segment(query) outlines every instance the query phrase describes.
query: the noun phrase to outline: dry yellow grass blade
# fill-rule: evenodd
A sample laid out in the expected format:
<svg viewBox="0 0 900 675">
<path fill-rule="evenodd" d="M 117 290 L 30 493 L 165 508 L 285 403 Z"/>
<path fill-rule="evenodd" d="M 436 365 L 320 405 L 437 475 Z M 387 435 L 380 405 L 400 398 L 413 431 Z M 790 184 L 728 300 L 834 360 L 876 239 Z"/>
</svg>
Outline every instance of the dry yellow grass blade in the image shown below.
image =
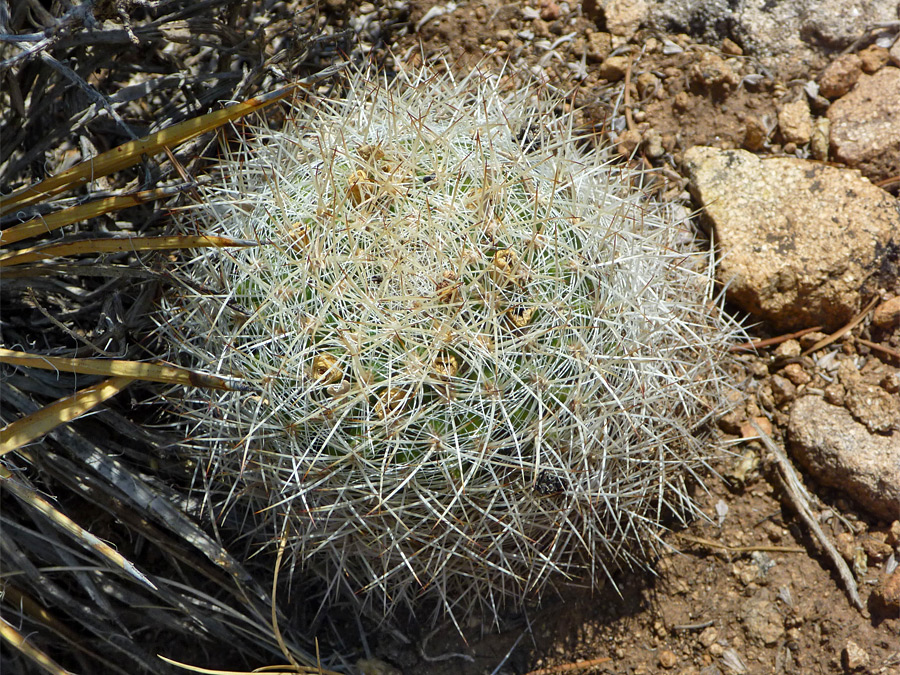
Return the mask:
<svg viewBox="0 0 900 675">
<path fill-rule="evenodd" d="M 0 457 L 19 448 L 51 431 L 58 426 L 75 419 L 86 413 L 102 402 L 115 395 L 132 382 L 132 378 L 122 377 L 115 377 L 100 383 L 84 388 L 73 395 L 63 398 L 0 429 Z"/>
<path fill-rule="evenodd" d="M 14 648 L 31 660 L 45 671 L 54 675 L 72 675 L 71 672 L 61 667 L 41 650 L 34 646 L 28 643 L 26 638 L 4 619 L 0 615 L 0 636 Z"/>
<path fill-rule="evenodd" d="M 91 202 L 70 207 L 58 212 L 33 218 L 26 222 L 0 231 L 0 246 L 7 246 L 16 242 L 50 232 L 70 224 L 170 196 L 176 195 L 184 186 L 176 186 L 98 199 Z"/>
<path fill-rule="evenodd" d="M 212 669 L 207 669 L 182 663 L 158 654 L 160 659 L 169 664 L 181 668 L 190 672 L 199 673 L 203 675 L 251 675 L 259 673 L 265 673 L 268 675 L 341 675 L 334 671 L 326 670 L 319 667 L 315 667 L 301 666 L 297 667 L 291 666 L 272 666 L 256 669 L 252 671 L 231 671 Z"/>
<path fill-rule="evenodd" d="M 130 141 L 90 159 L 85 160 L 65 171 L 33 185 L 21 188 L 0 200 L 0 215 L 6 215 L 14 211 L 51 198 L 65 191 L 79 187 L 108 174 L 128 168 L 139 162 L 143 155 L 153 155 L 167 147 L 177 145 L 208 131 L 257 111 L 274 102 L 284 99 L 299 88 L 308 86 L 333 75 L 347 65 L 343 63 L 325 69 L 317 74 L 277 90 L 177 124 L 134 141 Z"/>
<path fill-rule="evenodd" d="M 18 481 L 10 471 L 0 465 L 0 487 L 7 489 L 30 507 L 41 513 L 60 528 L 68 533 L 85 547 L 95 551 L 115 566 L 120 568 L 132 577 L 155 591 L 159 590 L 135 565 L 108 545 L 73 521 L 55 508 L 33 490 Z"/>
<path fill-rule="evenodd" d="M 114 238 L 88 239 L 40 245 L 0 256 L 0 268 L 38 261 L 60 256 L 89 254 L 112 253 L 131 251 L 162 250 L 213 247 L 245 247 L 258 245 L 256 241 L 238 240 L 226 237 L 203 235 L 174 235 L 154 237 L 138 236 Z"/>
<path fill-rule="evenodd" d="M 235 379 L 193 371 L 175 366 L 154 363 L 108 359 L 73 358 L 38 355 L 0 348 L 0 363 L 74 373 L 126 378 L 197 387 L 235 391 L 242 391 L 247 389 L 246 385 Z"/>
</svg>

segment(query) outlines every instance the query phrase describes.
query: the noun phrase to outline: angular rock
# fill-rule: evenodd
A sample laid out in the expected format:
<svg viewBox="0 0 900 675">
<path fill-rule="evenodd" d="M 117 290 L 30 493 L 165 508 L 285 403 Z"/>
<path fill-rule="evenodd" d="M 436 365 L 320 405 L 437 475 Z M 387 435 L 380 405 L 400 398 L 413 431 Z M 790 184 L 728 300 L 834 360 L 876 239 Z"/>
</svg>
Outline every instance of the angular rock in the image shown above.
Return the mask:
<svg viewBox="0 0 900 675">
<path fill-rule="evenodd" d="M 785 142 L 792 142 L 802 146 L 811 140 L 813 122 L 808 102 L 804 97 L 797 101 L 784 105 L 778 114 L 779 127 Z"/>
<path fill-rule="evenodd" d="M 895 431 L 890 435 L 871 435 L 864 425 L 855 421 L 846 409 L 828 404 L 816 396 L 805 396 L 797 400 L 792 407 L 788 428 L 789 447 L 793 455 L 820 483 L 839 489 L 851 497 L 875 516 L 888 520 L 894 520 L 900 510 L 900 432 Z"/>
<path fill-rule="evenodd" d="M 769 322 L 775 328 L 786 332 L 820 324 L 830 331 L 839 328 L 859 311 L 859 289 L 863 282 L 879 272 L 886 252 L 900 246 L 900 219 L 895 200 L 889 193 L 871 184 L 857 172 L 793 158 L 762 159 L 744 150 L 726 150 L 697 146 L 684 153 L 684 164 L 695 196 L 701 203 L 713 227 L 721 253 L 717 275 L 728 287 L 728 297 L 753 315 Z"/>
<path fill-rule="evenodd" d="M 871 74 L 878 71 L 888 63 L 889 59 L 889 52 L 886 48 L 876 45 L 872 45 L 860 51 L 859 56 L 862 61 L 862 68 L 865 73 Z"/>
<path fill-rule="evenodd" d="M 736 87 L 742 81 L 739 76 L 726 61 L 716 54 L 712 53 L 704 53 L 699 60 L 691 65 L 687 76 L 691 82 L 700 87 L 723 91 Z"/>
<path fill-rule="evenodd" d="M 842 653 L 842 662 L 845 670 L 850 671 L 862 670 L 869 665 L 869 657 L 866 651 L 850 639 L 847 643 Z"/>
<path fill-rule="evenodd" d="M 846 390 L 844 404 L 856 420 L 864 424 L 871 433 L 885 433 L 893 430 L 897 430 L 900 425 L 900 403 L 897 399 L 882 388 L 876 385 L 860 381 L 852 386 L 848 386 L 846 382 L 844 383 Z"/>
<path fill-rule="evenodd" d="M 768 68 L 779 68 L 793 62 L 798 67 L 790 71 L 796 76 L 808 71 L 807 66 L 817 59 L 818 44 L 826 46 L 828 51 L 839 50 L 849 46 L 873 24 L 897 20 L 896 0 L 782 0 L 767 2 L 756 0 L 655 0 L 650 7 L 648 25 L 665 33 L 685 32 L 707 44 L 717 44 L 726 37 L 738 42 L 746 54 L 762 57 Z M 585 7 L 600 0 L 584 0 Z"/>
<path fill-rule="evenodd" d="M 645 21 L 648 15 L 649 7 L 646 0 L 608 0 L 604 4 L 604 13 L 607 30 L 614 35 L 630 38 L 636 33 L 641 23 Z"/>
<path fill-rule="evenodd" d="M 605 60 L 609 55 L 612 50 L 611 39 L 611 34 L 599 31 L 595 31 L 588 34 L 587 38 L 586 53 L 586 60 L 590 63 L 599 63 Z"/>
<path fill-rule="evenodd" d="M 828 109 L 827 116 L 831 121 L 830 138 L 833 156 L 851 167 L 856 168 L 874 182 L 900 174 L 900 67 L 886 67 L 871 75 L 862 74 L 853 91 L 833 103 Z"/>
<path fill-rule="evenodd" d="M 810 150 L 814 159 L 825 162 L 828 158 L 830 144 L 829 140 L 830 132 L 830 121 L 825 117 L 815 118 L 814 126 L 812 130 L 810 146 Z"/>
<path fill-rule="evenodd" d="M 880 581 L 873 594 L 875 603 L 882 613 L 894 616 L 900 611 L 900 568 L 896 568 L 892 573 Z"/>
<path fill-rule="evenodd" d="M 801 23 L 800 33 L 803 38 L 809 42 L 831 49 L 842 49 L 851 45 L 859 36 L 859 25 L 869 21 L 879 21 L 873 17 L 886 15 L 892 11 L 896 14 L 896 5 L 891 6 L 891 0 L 815 0 L 798 12 Z M 792 6 L 794 2 L 785 4 Z"/>
<path fill-rule="evenodd" d="M 900 324 L 900 296 L 897 296 L 882 303 L 876 307 L 872 317 L 872 323 L 876 326 L 883 329 L 892 329 Z"/>
<path fill-rule="evenodd" d="M 770 645 L 777 643 L 785 633 L 784 620 L 778 609 L 773 603 L 761 598 L 754 598 L 747 601 L 744 605 L 742 618 L 747 635 L 750 640 L 759 644 Z"/>
<path fill-rule="evenodd" d="M 824 70 L 819 79 L 819 91 L 821 95 L 830 99 L 834 99 L 842 96 L 849 92 L 859 79 L 862 71 L 862 60 L 855 54 L 846 54 L 837 58 Z"/>
<path fill-rule="evenodd" d="M 602 78 L 611 81 L 616 81 L 621 80 L 625 76 L 630 62 L 630 58 L 626 56 L 610 56 L 601 64 L 597 70 L 597 75 Z"/>
</svg>

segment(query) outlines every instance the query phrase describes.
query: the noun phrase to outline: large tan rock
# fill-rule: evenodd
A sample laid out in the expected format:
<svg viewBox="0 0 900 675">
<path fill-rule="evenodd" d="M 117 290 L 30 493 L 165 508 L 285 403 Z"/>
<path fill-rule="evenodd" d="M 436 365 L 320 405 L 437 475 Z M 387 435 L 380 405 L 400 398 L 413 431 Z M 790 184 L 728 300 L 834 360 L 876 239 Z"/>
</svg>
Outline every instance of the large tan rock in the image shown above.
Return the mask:
<svg viewBox="0 0 900 675">
<path fill-rule="evenodd" d="M 795 402 L 791 411 L 788 431 L 790 448 L 793 455 L 819 482 L 843 491 L 876 516 L 890 521 L 896 519 L 900 513 L 900 432 L 884 435 L 871 433 L 844 408 L 828 404 L 817 396 L 805 396 Z"/>
<path fill-rule="evenodd" d="M 900 216 L 895 199 L 887 192 L 871 184 L 857 172 L 793 158 L 762 159 L 744 150 L 723 150 L 699 146 L 686 151 L 683 161 L 694 193 L 711 222 L 720 254 L 717 276 L 728 285 L 728 297 L 755 317 L 768 321 L 774 328 L 787 331 L 821 324 L 829 331 L 842 326 L 860 310 L 860 291 L 862 284 L 880 278 L 886 252 L 900 247 Z"/>
<path fill-rule="evenodd" d="M 857 168 L 867 177 L 874 181 L 890 178 L 900 174 L 900 67 L 886 67 L 871 75 L 862 74 L 851 92 L 834 102 L 828 109 L 827 116 L 830 121 L 830 138 L 833 157 L 853 168 Z"/>
<path fill-rule="evenodd" d="M 610 33 L 627 38 L 632 37 L 638 29 L 641 23 L 645 21 L 649 11 L 649 7 L 646 0 L 607 0 L 603 3 L 606 26 Z"/>
</svg>

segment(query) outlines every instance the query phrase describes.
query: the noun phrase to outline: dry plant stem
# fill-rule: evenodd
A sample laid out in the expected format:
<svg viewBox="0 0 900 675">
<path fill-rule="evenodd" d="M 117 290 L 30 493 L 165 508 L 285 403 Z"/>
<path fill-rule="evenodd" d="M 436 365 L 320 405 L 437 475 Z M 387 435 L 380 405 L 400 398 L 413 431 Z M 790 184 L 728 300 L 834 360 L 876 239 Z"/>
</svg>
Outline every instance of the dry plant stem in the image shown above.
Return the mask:
<svg viewBox="0 0 900 675">
<path fill-rule="evenodd" d="M 892 357 L 900 360 L 900 351 L 862 338 L 856 337 L 855 339 L 858 343 Z"/>
<path fill-rule="evenodd" d="M 78 634 L 57 619 L 32 597 L 13 584 L 0 579 L 0 599 L 11 607 L 20 607 L 23 612 L 50 629 L 70 642 L 76 643 L 78 639 Z"/>
<path fill-rule="evenodd" d="M 343 675 L 334 671 L 326 670 L 320 667 L 311 667 L 301 666 L 297 668 L 292 667 L 276 666 L 258 668 L 252 671 L 237 671 L 214 669 L 208 669 L 190 665 L 160 655 L 159 658 L 163 661 L 186 671 L 203 675 L 252 675 L 262 673 L 269 675 Z"/>
<path fill-rule="evenodd" d="M 16 40 L 23 50 L 22 54 L 0 63 L 0 70 L 4 70 L 13 65 L 21 58 L 26 58 L 35 53 L 39 53 L 39 57 L 42 61 L 62 75 L 85 93 L 89 98 L 106 111 L 125 133 L 129 137 L 133 140 L 137 139 L 137 135 L 118 113 L 107 98 L 99 92 L 70 68 L 45 51 L 44 49 L 51 46 L 56 38 L 47 38 L 39 43 L 32 43 Z"/>
<path fill-rule="evenodd" d="M 158 588 L 128 560 L 105 543 L 60 512 L 32 490 L 19 483 L 8 470 L 0 466 L 0 487 L 7 489 L 24 502 L 45 516 L 61 529 L 69 534 L 85 547 L 95 551 L 134 578 L 153 590 Z"/>
<path fill-rule="evenodd" d="M 107 99 L 70 68 L 62 63 L 46 52 L 41 52 L 40 57 L 42 60 L 60 73 L 79 88 L 87 94 L 89 98 L 93 100 L 95 104 L 106 110 L 128 137 L 135 141 L 138 137 L 131 128 L 118 113 Z"/>
<path fill-rule="evenodd" d="M 189 183 L 123 195 L 118 195 L 97 199 L 88 203 L 76 205 L 48 215 L 36 217 L 26 222 L 0 231 L 0 246 L 7 246 L 18 241 L 42 235 L 68 225 L 95 217 L 159 199 L 171 197 L 193 185 Z"/>
<path fill-rule="evenodd" d="M 231 555 L 166 499 L 164 495 L 131 473 L 127 466 L 99 449 L 85 447 L 84 439 L 68 427 L 60 426 L 53 431 L 59 444 L 67 448 L 80 460 L 83 467 L 94 471 L 104 479 L 96 483 L 98 490 L 102 492 L 111 486 L 125 496 L 125 501 L 151 521 L 160 522 L 177 534 L 180 539 L 198 550 L 239 584 L 244 602 L 243 594 L 251 594 L 261 598 L 266 595 L 254 585 L 252 578 Z M 15 406 L 28 414 L 35 414 L 37 406 L 26 399 L 22 393 L 9 386 L 3 386 L 0 394 L 6 402 L 14 402 Z M 80 485 L 83 479 L 89 487 L 94 483 L 90 477 L 82 478 L 64 464 L 63 475 L 54 476 L 59 480 L 70 480 Z M 28 451 L 21 449 L 17 452 L 30 464 L 36 464 L 35 459 Z M 152 532 L 143 532 L 136 526 L 137 531 L 152 540 Z M 94 503 L 103 508 L 102 503 L 95 499 Z M 126 427 L 129 423 L 124 419 L 121 426 Z M 122 510 L 116 506 L 108 511 Z M 215 581 L 214 576 L 204 573 L 208 577 Z"/>
<path fill-rule="evenodd" d="M 585 669 L 594 667 L 612 661 L 612 657 L 604 657 L 593 659 L 580 662 L 547 667 L 532 671 L 530 671 L 525 675 L 557 675 L 563 673 L 574 673 Z"/>
<path fill-rule="evenodd" d="M 165 383 L 204 387 L 235 391 L 245 391 L 247 386 L 233 378 L 193 371 L 178 367 L 161 364 L 113 359 L 69 358 L 33 354 L 0 348 L 0 363 L 83 374 L 119 377 Z"/>
<path fill-rule="evenodd" d="M 747 342 L 730 347 L 730 351 L 736 352 L 739 351 L 755 351 L 762 348 L 782 343 L 822 329 L 822 326 L 814 326 L 796 332 L 770 338 Z"/>
<path fill-rule="evenodd" d="M 79 417 L 122 390 L 132 382 L 131 378 L 115 377 L 93 386 L 88 387 L 45 407 L 34 413 L 9 424 L 0 429 L 0 457 L 9 452 L 16 450 L 63 424 Z"/>
<path fill-rule="evenodd" d="M 285 522 L 285 531 L 280 538 L 273 576 L 271 596 L 271 620 L 273 633 L 275 636 L 279 647 L 284 655 L 295 669 L 299 671 L 301 667 L 288 649 L 284 641 L 278 622 L 276 601 L 278 588 L 278 579 L 287 542 L 287 536 L 289 528 L 289 523 Z"/>
<path fill-rule="evenodd" d="M 189 248 L 226 247 L 246 247 L 259 245 L 254 241 L 238 240 L 220 237 L 182 235 L 180 236 L 144 236 L 110 237 L 98 239 L 85 239 L 66 242 L 42 244 L 31 248 L 0 255 L 0 268 L 46 260 L 51 258 L 74 255 L 169 250 L 177 250 Z"/>
<path fill-rule="evenodd" d="M 874 184 L 879 187 L 887 189 L 896 185 L 900 185 L 900 176 L 894 176 L 875 182 Z"/>
<path fill-rule="evenodd" d="M 144 154 L 151 154 L 162 151 L 165 147 L 183 142 L 261 109 L 294 93 L 299 89 L 307 88 L 338 73 L 348 64 L 342 63 L 323 70 L 315 75 L 302 79 L 291 85 L 205 115 L 182 122 L 137 140 L 131 141 L 80 163 L 71 168 L 34 185 L 21 188 L 0 199 L 0 215 L 38 203 L 112 173 L 129 167 L 139 162 Z"/>
<path fill-rule="evenodd" d="M 27 290 L 25 295 L 29 300 L 48 321 L 61 331 L 67 335 L 74 341 L 80 343 L 89 350 L 91 354 L 111 358 L 116 355 L 109 352 L 84 336 L 79 334 L 57 318 L 46 309 L 38 298 L 33 288 Z"/>
<path fill-rule="evenodd" d="M 632 131 L 635 129 L 635 125 L 631 108 L 630 93 L 630 86 L 634 59 L 629 57 L 625 75 L 624 88 L 624 107 L 626 122 L 628 130 Z"/>
<path fill-rule="evenodd" d="M 863 610 L 864 606 L 858 592 L 857 584 L 850 569 L 827 535 L 813 516 L 809 504 L 809 500 L 806 490 L 791 463 L 784 453 L 754 420 L 750 420 L 767 449 L 772 453 L 783 481 L 786 495 L 794 508 L 822 546 L 834 564 L 837 571 L 854 606 L 859 610 Z"/>
<path fill-rule="evenodd" d="M 878 304 L 879 299 L 876 295 L 870 302 L 857 316 L 840 329 L 831 335 L 819 341 L 802 353 L 801 356 L 805 356 L 815 352 L 824 347 L 838 340 L 858 325 L 873 308 Z"/>
<path fill-rule="evenodd" d="M 806 549 L 798 547 L 770 546 L 749 546 L 735 547 L 710 540 L 681 534 L 677 534 L 679 538 L 685 541 L 733 553 L 767 552 L 784 553 L 806 553 Z"/>
</svg>

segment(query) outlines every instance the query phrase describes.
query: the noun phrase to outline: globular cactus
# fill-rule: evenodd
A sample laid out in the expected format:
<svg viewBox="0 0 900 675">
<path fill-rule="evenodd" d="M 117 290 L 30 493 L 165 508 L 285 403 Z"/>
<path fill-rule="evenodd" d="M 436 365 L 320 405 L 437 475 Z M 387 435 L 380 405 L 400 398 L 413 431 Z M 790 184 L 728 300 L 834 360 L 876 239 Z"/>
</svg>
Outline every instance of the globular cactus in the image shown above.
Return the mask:
<svg viewBox="0 0 900 675">
<path fill-rule="evenodd" d="M 687 483 L 700 478 L 715 450 L 704 430 L 723 404 L 725 349 L 739 331 L 713 300 L 711 253 L 695 252 L 690 226 L 640 192 L 640 175 L 610 161 L 553 98 L 533 86 L 504 91 L 497 79 L 475 73 L 459 81 L 427 69 L 387 76 L 353 75 L 342 97 L 294 103 L 284 122 L 244 127 L 181 224 L 188 230 L 259 241 L 252 249 L 209 251 L 178 266 L 182 283 L 165 297 L 160 320 L 175 358 L 220 373 L 240 376 L 256 388 L 255 393 L 195 391 L 184 408 L 208 496 L 221 508 L 241 509 L 260 546 L 284 539 L 296 565 L 324 578 L 332 595 L 357 598 L 375 615 L 425 604 L 458 620 L 478 611 L 495 618 L 501 608 L 537 598 L 548 582 L 576 579 L 601 581 L 618 565 L 640 563 L 656 546 L 664 518 L 687 518 L 696 512 Z"/>
</svg>

